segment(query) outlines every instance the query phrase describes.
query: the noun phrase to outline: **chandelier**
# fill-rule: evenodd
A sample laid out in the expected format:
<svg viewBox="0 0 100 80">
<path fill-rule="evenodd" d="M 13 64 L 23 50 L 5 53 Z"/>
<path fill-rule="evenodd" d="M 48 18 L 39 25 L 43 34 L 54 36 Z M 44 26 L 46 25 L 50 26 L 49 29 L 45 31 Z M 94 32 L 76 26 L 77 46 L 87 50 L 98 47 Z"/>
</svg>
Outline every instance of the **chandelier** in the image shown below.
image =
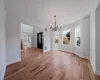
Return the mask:
<svg viewBox="0 0 100 80">
<path fill-rule="evenodd" d="M 58 26 L 56 22 L 56 14 L 54 17 L 55 21 L 53 25 L 50 26 L 50 30 L 53 31 L 59 31 L 61 28 L 61 26 Z"/>
</svg>

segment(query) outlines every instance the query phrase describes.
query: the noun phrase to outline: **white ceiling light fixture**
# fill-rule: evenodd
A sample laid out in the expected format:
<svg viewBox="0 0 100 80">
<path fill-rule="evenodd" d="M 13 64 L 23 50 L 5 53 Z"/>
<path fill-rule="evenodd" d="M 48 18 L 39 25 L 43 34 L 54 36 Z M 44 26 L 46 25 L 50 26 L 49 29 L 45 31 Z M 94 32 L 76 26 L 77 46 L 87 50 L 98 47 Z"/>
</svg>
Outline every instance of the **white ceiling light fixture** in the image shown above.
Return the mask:
<svg viewBox="0 0 100 80">
<path fill-rule="evenodd" d="M 54 16 L 55 20 L 54 24 L 50 26 L 50 30 L 53 31 L 57 31 L 61 30 L 61 26 L 58 26 L 56 20 L 56 15 Z"/>
</svg>

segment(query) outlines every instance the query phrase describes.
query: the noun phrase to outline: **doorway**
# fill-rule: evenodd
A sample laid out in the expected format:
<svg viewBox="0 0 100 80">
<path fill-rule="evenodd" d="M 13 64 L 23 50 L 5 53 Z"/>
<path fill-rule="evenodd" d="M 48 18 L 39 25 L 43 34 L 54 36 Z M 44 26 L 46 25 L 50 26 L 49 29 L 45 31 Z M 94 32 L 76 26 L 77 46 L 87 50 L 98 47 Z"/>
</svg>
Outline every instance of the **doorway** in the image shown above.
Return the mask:
<svg viewBox="0 0 100 80">
<path fill-rule="evenodd" d="M 43 49 L 43 32 L 39 32 L 38 34 L 37 32 L 37 48 Z"/>
<path fill-rule="evenodd" d="M 23 47 L 31 47 L 31 34 L 29 33 L 21 33 L 21 39 L 23 42 Z"/>
<path fill-rule="evenodd" d="M 34 27 L 26 24 L 21 23 L 20 25 L 21 27 L 20 37 L 21 39 L 21 51 L 23 49 L 24 50 L 28 48 L 31 48 L 33 46 L 32 42 L 33 44 L 33 40 L 34 32 L 33 34 Z"/>
</svg>

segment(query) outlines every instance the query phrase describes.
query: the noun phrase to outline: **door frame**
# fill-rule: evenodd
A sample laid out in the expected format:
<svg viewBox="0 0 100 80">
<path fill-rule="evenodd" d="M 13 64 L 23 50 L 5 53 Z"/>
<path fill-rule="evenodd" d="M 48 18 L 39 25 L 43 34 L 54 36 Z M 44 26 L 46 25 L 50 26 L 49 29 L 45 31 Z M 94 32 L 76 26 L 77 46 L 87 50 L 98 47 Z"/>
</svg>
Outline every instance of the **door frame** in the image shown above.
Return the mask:
<svg viewBox="0 0 100 80">
<path fill-rule="evenodd" d="M 38 32 L 37 35 L 37 48 L 38 48 L 43 49 L 44 49 L 44 41 L 43 36 L 43 32 Z M 39 37 L 38 39 L 38 34 L 41 34 L 42 37 L 41 40 L 42 43 L 40 44 L 42 44 L 41 47 L 41 48 L 38 46 L 39 40 L 38 41 Z"/>
</svg>

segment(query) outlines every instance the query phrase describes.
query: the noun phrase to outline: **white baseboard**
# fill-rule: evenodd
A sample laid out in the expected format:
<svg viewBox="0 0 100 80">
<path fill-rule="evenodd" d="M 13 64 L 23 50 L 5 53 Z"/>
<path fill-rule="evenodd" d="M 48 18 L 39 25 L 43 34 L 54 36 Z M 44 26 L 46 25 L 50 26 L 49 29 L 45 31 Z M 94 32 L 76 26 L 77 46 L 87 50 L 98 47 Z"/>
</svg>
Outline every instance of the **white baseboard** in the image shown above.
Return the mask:
<svg viewBox="0 0 100 80">
<path fill-rule="evenodd" d="M 95 69 L 95 65 L 92 64 L 92 61 L 90 57 L 90 61 L 94 74 L 95 74 L 99 76 L 100 76 L 100 71 L 98 71 Z"/>
<path fill-rule="evenodd" d="M 59 50 L 57 49 L 51 49 L 55 51 L 55 50 Z"/>
<path fill-rule="evenodd" d="M 43 52 L 47 52 L 52 50 L 43 50 Z"/>
<path fill-rule="evenodd" d="M 43 52 L 48 52 L 45 50 L 43 50 Z"/>
<path fill-rule="evenodd" d="M 82 58 L 89 59 L 91 59 L 87 56 L 82 55 Z"/>
<path fill-rule="evenodd" d="M 59 50 L 58 51 L 61 49 L 57 48 L 51 48 L 52 52 L 53 50 L 55 51 Z"/>
<path fill-rule="evenodd" d="M 95 74 L 99 76 L 100 76 L 100 71 L 95 71 Z"/>
<path fill-rule="evenodd" d="M 83 54 L 75 54 L 82 58 L 86 59 L 90 59 L 88 56 L 84 56 Z"/>
<path fill-rule="evenodd" d="M 82 58 L 84 58 L 82 54 L 73 53 Z"/>
<path fill-rule="evenodd" d="M 95 64 L 94 66 L 90 57 L 90 61 L 94 74 L 96 70 L 95 68 Z"/>
<path fill-rule="evenodd" d="M 8 65 L 21 61 L 21 58 L 17 59 L 7 62 L 6 66 L 7 65 Z"/>
<path fill-rule="evenodd" d="M 84 54 L 79 54 L 71 52 L 69 52 L 75 54 L 80 57 L 85 59 L 89 59 L 89 57 L 87 56 L 82 55 Z M 67 52 L 67 51 L 56 49 L 51 49 L 55 51 L 56 50 Z"/>
<path fill-rule="evenodd" d="M 0 80 L 4 80 L 4 77 L 6 69 L 6 64 L 1 71 L 0 74 Z"/>
</svg>

